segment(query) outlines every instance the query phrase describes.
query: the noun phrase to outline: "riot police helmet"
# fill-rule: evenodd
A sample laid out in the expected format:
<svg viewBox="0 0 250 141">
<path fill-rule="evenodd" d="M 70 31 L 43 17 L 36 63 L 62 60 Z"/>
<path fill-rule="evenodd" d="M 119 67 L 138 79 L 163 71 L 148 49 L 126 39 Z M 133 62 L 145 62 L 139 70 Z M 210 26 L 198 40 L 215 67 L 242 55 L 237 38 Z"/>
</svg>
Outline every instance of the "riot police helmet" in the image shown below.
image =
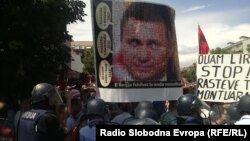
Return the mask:
<svg viewBox="0 0 250 141">
<path fill-rule="evenodd" d="M 154 109 L 153 103 L 150 101 L 145 101 L 147 100 L 139 102 L 134 111 L 135 116 L 141 109 Z"/>
<path fill-rule="evenodd" d="M 148 108 L 142 108 L 144 109 L 140 109 L 136 110 L 135 115 L 136 118 L 142 119 L 146 118 L 150 118 L 154 120 L 158 120 L 158 116 L 155 110 Z"/>
<path fill-rule="evenodd" d="M 193 112 L 194 112 L 201 108 L 202 104 L 200 100 L 199 100 L 197 96 L 190 94 L 187 94 L 180 96 L 177 101 L 177 112 L 179 116 L 191 116 Z"/>
<path fill-rule="evenodd" d="M 87 105 L 87 115 L 96 115 L 104 117 L 106 113 L 107 114 L 108 113 L 108 109 L 107 104 L 104 102 L 105 101 L 99 98 L 95 98 L 95 99 L 90 100 Z"/>
<path fill-rule="evenodd" d="M 240 119 L 241 116 L 237 108 L 238 104 L 237 101 L 236 103 L 232 103 L 229 107 L 227 111 L 228 112 L 227 116 L 227 120 L 226 118 L 227 121 L 227 124 L 233 124 Z"/>
<path fill-rule="evenodd" d="M 143 101 L 139 102 L 139 103 L 136 108 L 141 109 L 145 108 L 152 109 L 153 109 L 153 103 L 150 101 Z"/>
<path fill-rule="evenodd" d="M 239 101 L 238 106 L 238 111 L 241 112 L 250 112 L 250 95 L 247 94 L 247 95 L 242 96 Z"/>
<path fill-rule="evenodd" d="M 142 119 L 132 119 L 125 122 L 124 125 L 161 125 L 159 123 L 154 120 L 150 118 L 146 118 Z"/>
<path fill-rule="evenodd" d="M 44 101 L 48 102 L 49 105 L 53 105 L 62 104 L 63 102 L 61 97 L 59 93 L 55 87 L 48 83 L 40 83 L 35 86 L 34 87 L 32 91 L 32 95 L 31 100 L 32 105 L 33 105 L 37 104 L 41 102 L 46 102 Z"/>
</svg>

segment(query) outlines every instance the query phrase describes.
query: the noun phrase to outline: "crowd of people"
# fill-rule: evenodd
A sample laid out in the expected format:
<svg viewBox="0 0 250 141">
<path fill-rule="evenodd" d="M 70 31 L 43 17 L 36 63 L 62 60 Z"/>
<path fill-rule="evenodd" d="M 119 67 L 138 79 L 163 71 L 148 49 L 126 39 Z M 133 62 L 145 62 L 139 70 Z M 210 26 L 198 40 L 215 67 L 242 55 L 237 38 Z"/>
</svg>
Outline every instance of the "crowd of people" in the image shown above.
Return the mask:
<svg viewBox="0 0 250 141">
<path fill-rule="evenodd" d="M 222 103 L 204 102 L 196 96 L 196 91 L 195 87 L 184 88 L 182 96 L 175 100 L 155 101 L 147 101 L 116 103 L 105 102 L 104 100 L 96 96 L 96 92 L 94 83 L 79 85 L 69 86 L 64 90 L 60 90 L 60 87 L 54 86 L 48 83 L 38 83 L 31 91 L 31 98 L 24 99 L 20 101 L 20 107 L 19 111 L 15 112 L 9 109 L 7 103 L 0 100 L 0 139 L 8 140 L 23 141 L 96 141 L 96 125 L 160 125 L 164 126 L 173 125 L 250 125 L 250 95 L 242 96 L 238 102 L 228 104 Z M 180 80 L 179 66 L 175 27 L 174 21 L 175 15 L 174 9 L 161 5 L 154 5 L 147 3 L 139 3 L 133 3 L 127 7 L 123 14 L 121 22 L 121 44 L 120 51 L 114 57 L 114 68 L 112 80 L 116 82 L 123 81 L 136 81 L 175 82 Z"/>
<path fill-rule="evenodd" d="M 11 137 L 11 131 L 15 141 L 26 141 L 28 137 L 30 141 L 48 141 L 52 140 L 71 141 L 95 141 L 96 125 L 100 124 L 117 125 L 233 125 L 250 125 L 250 95 L 246 95 L 241 98 L 239 102 L 230 104 L 226 109 L 223 104 L 209 103 L 204 102 L 198 98 L 195 94 L 189 93 L 184 94 L 176 100 L 172 101 L 148 101 L 120 103 L 109 103 L 95 96 L 95 86 L 87 87 L 83 84 L 82 87 L 70 87 L 63 93 L 59 91 L 59 89 L 52 85 L 47 83 L 39 83 L 32 89 L 32 98 L 24 100 L 20 104 L 20 109 L 15 115 L 13 129 L 10 125 L 10 130 L 3 132 L 2 127 L 0 137 L 5 135 L 2 133 L 9 134 L 7 136 Z M 1 118 L 7 117 L 7 112 L 6 105 L 0 102 Z M 0 128 L 2 125 L 1 121 Z"/>
</svg>

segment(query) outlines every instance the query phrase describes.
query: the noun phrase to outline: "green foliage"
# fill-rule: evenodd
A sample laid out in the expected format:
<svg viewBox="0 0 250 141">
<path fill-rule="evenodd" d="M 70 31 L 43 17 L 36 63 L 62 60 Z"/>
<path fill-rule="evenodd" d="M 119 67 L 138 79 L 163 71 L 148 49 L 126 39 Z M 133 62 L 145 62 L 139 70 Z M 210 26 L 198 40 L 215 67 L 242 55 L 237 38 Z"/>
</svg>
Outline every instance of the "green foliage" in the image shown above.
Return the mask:
<svg viewBox="0 0 250 141">
<path fill-rule="evenodd" d="M 247 45 L 247 50 L 249 54 L 250 52 L 250 45 Z"/>
<path fill-rule="evenodd" d="M 66 46 L 65 42 L 71 40 L 72 36 L 68 34 L 66 26 L 70 23 L 76 22 L 77 20 L 84 21 L 83 17 L 87 14 L 84 13 L 85 3 L 79 0 L 0 0 L 0 15 L 1 19 L 0 26 L 0 49 L 4 51 L 0 51 L 0 62 L 1 70 L 0 68 L 1 92 L 1 97 L 6 97 L 16 99 L 30 96 L 31 90 L 34 85 L 39 82 L 45 82 L 54 83 L 59 67 L 70 61 L 71 58 L 70 53 L 70 48 Z"/>
<path fill-rule="evenodd" d="M 230 53 L 227 49 L 218 47 L 216 49 L 212 49 L 210 52 L 210 54 L 229 54 Z"/>
<path fill-rule="evenodd" d="M 181 74 L 182 78 L 186 78 L 188 82 L 195 82 L 196 80 L 196 63 L 193 63 L 193 65 L 189 67 L 185 68 L 184 67 L 181 71 Z"/>
<path fill-rule="evenodd" d="M 82 61 L 84 65 L 83 70 L 83 74 L 87 75 L 88 74 L 94 74 L 94 57 L 93 48 L 88 48 L 90 49 L 85 49 L 83 52 Z"/>
<path fill-rule="evenodd" d="M 233 51 L 232 55 L 233 54 L 242 54 L 243 52 L 243 50 L 239 50 L 237 51 Z"/>
</svg>

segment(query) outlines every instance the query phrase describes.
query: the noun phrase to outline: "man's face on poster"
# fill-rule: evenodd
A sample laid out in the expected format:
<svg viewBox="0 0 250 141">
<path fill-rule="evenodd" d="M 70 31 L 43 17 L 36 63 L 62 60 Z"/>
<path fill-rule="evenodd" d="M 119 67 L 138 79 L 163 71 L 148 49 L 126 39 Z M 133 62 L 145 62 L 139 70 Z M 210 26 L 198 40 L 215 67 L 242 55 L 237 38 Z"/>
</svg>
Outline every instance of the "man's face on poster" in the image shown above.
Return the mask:
<svg viewBox="0 0 250 141">
<path fill-rule="evenodd" d="M 122 43 L 122 51 L 126 68 L 134 80 L 143 81 L 150 81 L 159 80 L 166 75 L 167 62 L 169 57 L 168 52 L 168 37 L 166 33 L 166 26 L 163 22 L 159 21 L 143 21 L 137 20 L 133 18 L 129 18 L 127 22 L 125 23 L 123 28 Z"/>
</svg>

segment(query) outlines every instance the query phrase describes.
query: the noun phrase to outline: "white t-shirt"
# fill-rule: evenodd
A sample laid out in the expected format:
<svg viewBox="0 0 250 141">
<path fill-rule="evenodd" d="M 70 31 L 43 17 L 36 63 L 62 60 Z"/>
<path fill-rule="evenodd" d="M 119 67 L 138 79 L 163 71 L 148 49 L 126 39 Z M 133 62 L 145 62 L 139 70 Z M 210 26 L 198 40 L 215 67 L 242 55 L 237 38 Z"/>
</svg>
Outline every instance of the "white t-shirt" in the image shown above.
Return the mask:
<svg viewBox="0 0 250 141">
<path fill-rule="evenodd" d="M 245 115 L 241 117 L 240 120 L 239 119 L 236 123 L 235 121 L 235 125 L 250 125 L 250 115 Z"/>
</svg>

